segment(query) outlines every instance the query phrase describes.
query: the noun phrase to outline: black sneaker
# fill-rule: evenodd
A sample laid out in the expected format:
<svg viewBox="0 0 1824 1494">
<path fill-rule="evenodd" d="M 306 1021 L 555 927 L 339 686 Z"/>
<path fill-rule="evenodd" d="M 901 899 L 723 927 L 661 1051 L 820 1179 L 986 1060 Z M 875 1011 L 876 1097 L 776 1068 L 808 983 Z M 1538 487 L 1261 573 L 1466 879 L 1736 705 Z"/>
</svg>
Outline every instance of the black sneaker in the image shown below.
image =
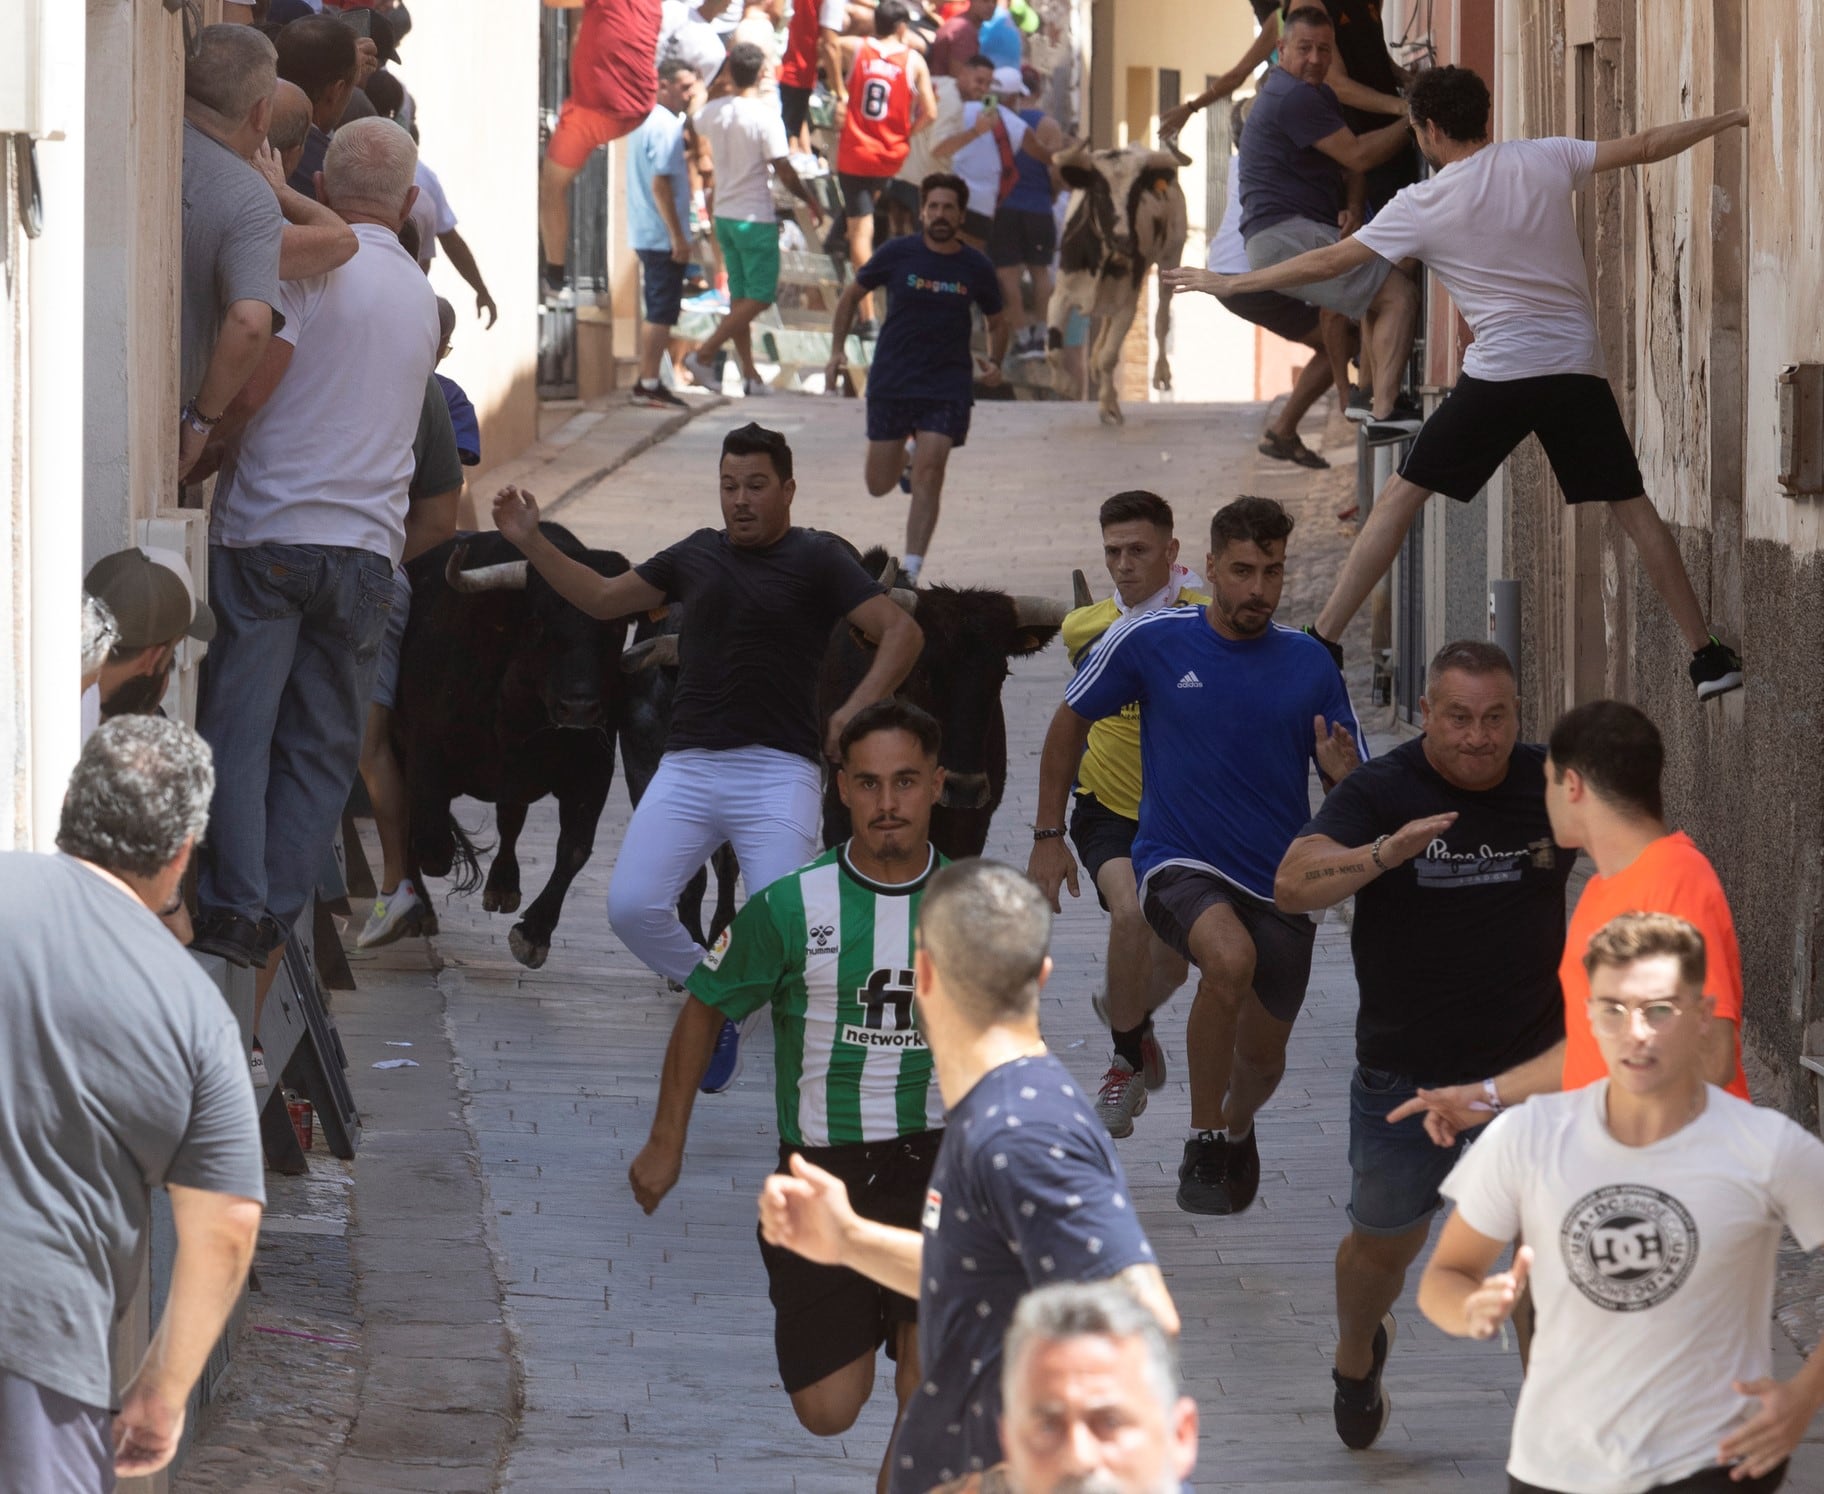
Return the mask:
<svg viewBox="0 0 1824 1494">
<path fill-rule="evenodd" d="M 1352 384 L 1349 389 L 1343 413 L 1348 420 L 1355 423 L 1367 422 L 1372 419 L 1372 406 L 1370 392 L 1361 387 Z"/>
<path fill-rule="evenodd" d="M 647 384 L 636 382 L 631 392 L 630 403 L 637 407 L 677 411 L 686 410 L 690 407 L 661 383 Z"/>
<path fill-rule="evenodd" d="M 263 962 L 268 950 L 262 948 L 262 929 L 260 925 L 242 916 L 224 912 L 203 912 L 198 915 L 189 947 L 194 953 L 213 954 L 241 969 Z"/>
<path fill-rule="evenodd" d="M 1307 625 L 1301 630 L 1320 643 L 1330 655 L 1340 674 L 1344 671 L 1344 654 L 1341 644 L 1324 638 L 1316 631 L 1315 625 Z"/>
<path fill-rule="evenodd" d="M 1225 1137 L 1213 1131 L 1203 1131 L 1195 1138 L 1186 1141 L 1179 1172 L 1180 1184 L 1177 1193 L 1177 1204 L 1183 1211 L 1201 1214 L 1219 1215 L 1231 1212 L 1228 1191 L 1224 1185 L 1229 1145 Z"/>
<path fill-rule="evenodd" d="M 1383 1433 L 1390 1417 L 1391 1402 L 1380 1383 L 1388 1353 L 1396 1331 L 1395 1317 L 1389 1312 L 1377 1328 L 1373 1343 L 1373 1365 L 1369 1375 L 1361 1379 L 1350 1379 L 1333 1369 L 1332 1374 L 1335 1387 L 1333 1410 L 1336 1429 L 1340 1439 L 1350 1450 L 1365 1450 L 1371 1447 Z"/>
<path fill-rule="evenodd" d="M 1699 702 L 1743 686 L 1743 665 L 1740 656 L 1712 635 L 1708 643 L 1693 654 L 1688 668 Z"/>
<path fill-rule="evenodd" d="M 1229 1197 L 1229 1213 L 1238 1214 L 1246 1210 L 1256 1198 L 1260 1180 L 1260 1166 L 1256 1125 L 1241 1141 L 1229 1140 L 1224 1186 Z"/>
<path fill-rule="evenodd" d="M 1365 428 L 1366 439 L 1371 446 L 1410 440 L 1422 428 L 1425 418 L 1423 412 L 1410 397 L 1401 394 L 1386 417 L 1370 419 Z"/>
</svg>

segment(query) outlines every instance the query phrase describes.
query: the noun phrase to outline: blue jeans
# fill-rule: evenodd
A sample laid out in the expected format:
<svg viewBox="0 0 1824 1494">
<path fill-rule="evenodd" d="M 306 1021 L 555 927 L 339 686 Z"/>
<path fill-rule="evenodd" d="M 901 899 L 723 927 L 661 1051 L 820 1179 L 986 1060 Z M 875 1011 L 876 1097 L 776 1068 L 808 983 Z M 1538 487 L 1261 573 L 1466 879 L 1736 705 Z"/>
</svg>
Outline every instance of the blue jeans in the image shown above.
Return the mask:
<svg viewBox="0 0 1824 1494">
<path fill-rule="evenodd" d="M 378 654 L 393 603 L 392 566 L 383 555 L 347 547 L 268 544 L 244 548 L 210 545 L 210 600 L 219 627 L 205 659 L 197 727 L 213 750 L 216 782 L 199 883 L 201 912 L 239 914 L 255 923 L 267 917 L 284 937 L 308 903 L 356 771 Z"/>
<path fill-rule="evenodd" d="M 1442 1205 L 1439 1186 L 1483 1129 L 1481 1125 L 1461 1134 L 1450 1147 L 1438 1147 L 1425 1132 L 1422 1115 L 1412 1115 L 1391 1126 L 1385 1117 L 1416 1094 L 1420 1084 L 1407 1076 L 1357 1065 L 1351 1080 L 1349 1158 L 1354 1176 L 1347 1213 L 1354 1228 L 1365 1235 L 1390 1236 L 1404 1234 L 1425 1222 Z"/>
</svg>

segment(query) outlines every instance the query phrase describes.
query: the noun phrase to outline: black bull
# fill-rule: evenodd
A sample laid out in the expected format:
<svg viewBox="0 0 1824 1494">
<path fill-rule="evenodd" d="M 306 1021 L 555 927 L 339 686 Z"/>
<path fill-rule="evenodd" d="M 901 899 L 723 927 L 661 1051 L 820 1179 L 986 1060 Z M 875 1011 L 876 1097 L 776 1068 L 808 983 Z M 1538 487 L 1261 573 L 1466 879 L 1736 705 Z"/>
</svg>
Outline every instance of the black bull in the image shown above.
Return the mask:
<svg viewBox="0 0 1824 1494">
<path fill-rule="evenodd" d="M 401 650 L 393 740 L 408 789 L 411 825 L 407 869 L 415 884 L 458 871 L 456 891 L 471 891 L 480 879 L 476 849 L 450 815 L 451 800 L 464 795 L 495 803 L 500 843 L 486 878 L 482 905 L 489 911 L 516 912 L 521 896 L 516 844 L 531 803 L 550 794 L 559 804 L 559 835 L 551 878 L 508 935 L 514 958 L 533 969 L 543 966 L 568 888 L 592 853 L 597 824 L 612 779 L 624 620 L 601 623 L 568 604 L 496 533 L 449 541 L 411 562 L 412 607 Z M 588 550 L 561 526 L 546 523 L 540 529 L 560 550 L 607 577 L 625 573 L 629 564 L 619 553 Z"/>
<path fill-rule="evenodd" d="M 995 590 L 936 586 L 920 590 L 894 589 L 894 600 L 911 611 L 924 633 L 924 646 L 916 665 L 895 694 L 935 716 L 944 734 L 940 758 L 947 782 L 931 823 L 931 843 L 951 859 L 981 854 L 1004 791 L 1007 772 L 1006 726 L 1000 693 L 1013 659 L 1041 651 L 1055 635 L 1068 608 L 1047 598 L 1014 596 Z M 819 709 L 824 719 L 845 700 L 871 664 L 872 651 L 845 626 L 837 628 L 826 653 L 819 682 Z M 830 772 L 825 783 L 823 838 L 827 848 L 847 838 L 852 829 L 849 815 Z M 881 575 L 894 567 L 881 551 L 873 550 L 863 560 L 870 574 Z"/>
</svg>

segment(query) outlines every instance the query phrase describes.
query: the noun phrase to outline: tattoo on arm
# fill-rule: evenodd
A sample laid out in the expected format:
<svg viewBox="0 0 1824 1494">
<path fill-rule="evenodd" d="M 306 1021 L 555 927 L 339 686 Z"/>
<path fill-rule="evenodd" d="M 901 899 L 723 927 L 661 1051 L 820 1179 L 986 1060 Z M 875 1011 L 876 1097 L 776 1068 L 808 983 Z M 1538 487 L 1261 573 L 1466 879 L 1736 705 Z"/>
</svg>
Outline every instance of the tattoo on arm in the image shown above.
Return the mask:
<svg viewBox="0 0 1824 1494">
<path fill-rule="evenodd" d="M 1367 869 L 1365 863 L 1358 862 L 1349 864 L 1316 867 L 1307 872 L 1304 879 L 1309 882 L 1337 876 L 1342 876 L 1359 874 Z"/>
</svg>

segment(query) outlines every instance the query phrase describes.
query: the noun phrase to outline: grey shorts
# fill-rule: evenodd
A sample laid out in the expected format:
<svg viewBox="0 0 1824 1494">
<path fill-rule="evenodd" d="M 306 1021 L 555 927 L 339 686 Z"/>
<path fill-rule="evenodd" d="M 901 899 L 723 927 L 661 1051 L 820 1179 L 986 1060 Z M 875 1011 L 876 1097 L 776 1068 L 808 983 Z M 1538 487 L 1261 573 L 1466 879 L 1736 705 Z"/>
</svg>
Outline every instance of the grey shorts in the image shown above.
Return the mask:
<svg viewBox="0 0 1824 1494">
<path fill-rule="evenodd" d="M 1394 266 L 1377 255 L 1370 261 L 1332 279 L 1288 288 L 1286 294 L 1312 305 L 1340 313 L 1352 320 L 1360 320 Z M 1341 236 L 1338 227 L 1294 217 L 1261 229 L 1246 240 L 1245 249 L 1252 269 L 1264 269 L 1308 251 L 1336 244 Z"/>
<path fill-rule="evenodd" d="M 1197 962 L 1190 945 L 1190 932 L 1202 914 L 1215 905 L 1230 906 L 1255 946 L 1254 994 L 1270 1017 L 1287 1024 L 1295 1021 L 1305 999 L 1317 926 L 1306 916 L 1285 913 L 1204 869 L 1179 865 L 1154 867 L 1141 885 L 1142 914 L 1159 939 L 1194 966 Z"/>
<path fill-rule="evenodd" d="M 403 635 L 410 612 L 411 588 L 409 581 L 395 571 L 393 578 L 393 603 L 378 656 L 374 687 L 371 699 L 372 704 L 391 710 L 395 705 Z"/>
<path fill-rule="evenodd" d="M 110 1412 L 104 1408 L 91 1406 L 7 1371 L 0 1370 L 0 1473 L 0 1494 L 108 1494 L 117 1487 L 113 1467 Z"/>
</svg>

